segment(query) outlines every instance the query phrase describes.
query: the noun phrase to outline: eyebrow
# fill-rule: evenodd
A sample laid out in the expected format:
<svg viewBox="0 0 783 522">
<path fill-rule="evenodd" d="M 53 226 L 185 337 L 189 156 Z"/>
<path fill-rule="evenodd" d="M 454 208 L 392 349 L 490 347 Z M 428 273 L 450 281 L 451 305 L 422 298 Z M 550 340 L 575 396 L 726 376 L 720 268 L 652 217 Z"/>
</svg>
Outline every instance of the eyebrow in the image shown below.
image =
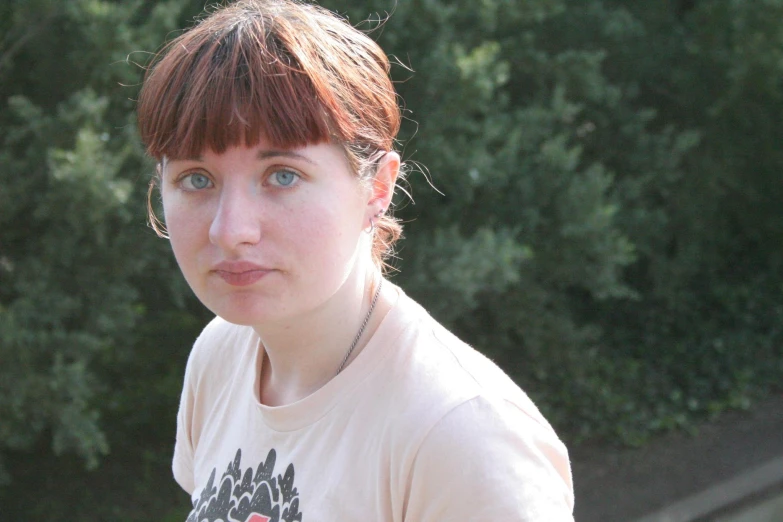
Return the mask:
<svg viewBox="0 0 783 522">
<path fill-rule="evenodd" d="M 280 157 L 296 159 L 315 165 L 315 162 L 306 156 L 296 152 L 285 150 L 261 150 L 256 156 L 258 160 L 263 160 Z M 195 156 L 183 158 L 177 158 L 175 159 L 185 161 L 204 162 L 203 157 L 199 155 L 200 156 Z M 164 160 L 172 161 L 176 158 L 166 158 L 164 155 Z"/>
<path fill-rule="evenodd" d="M 258 160 L 263 160 L 278 157 L 283 157 L 301 160 L 314 165 L 315 162 L 303 155 L 293 151 L 281 150 L 261 150 L 257 155 Z"/>
</svg>

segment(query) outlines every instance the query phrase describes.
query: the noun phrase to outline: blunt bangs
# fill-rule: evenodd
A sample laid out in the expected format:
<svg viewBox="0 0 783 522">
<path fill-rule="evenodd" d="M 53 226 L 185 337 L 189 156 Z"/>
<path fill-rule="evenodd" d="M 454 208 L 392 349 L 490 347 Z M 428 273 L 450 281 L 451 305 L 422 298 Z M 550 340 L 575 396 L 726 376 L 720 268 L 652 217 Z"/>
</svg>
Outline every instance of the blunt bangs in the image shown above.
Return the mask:
<svg viewBox="0 0 783 522">
<path fill-rule="evenodd" d="M 137 108 L 140 135 L 149 155 L 157 159 L 198 157 L 207 148 L 220 153 L 233 146 L 253 146 L 264 140 L 274 147 L 288 149 L 324 142 L 359 144 L 380 150 L 391 150 L 399 125 L 400 116 L 393 87 L 388 76 L 389 64 L 385 53 L 368 37 L 327 11 L 314 6 L 289 2 L 247 0 L 220 10 L 166 45 L 147 69 Z"/>
</svg>

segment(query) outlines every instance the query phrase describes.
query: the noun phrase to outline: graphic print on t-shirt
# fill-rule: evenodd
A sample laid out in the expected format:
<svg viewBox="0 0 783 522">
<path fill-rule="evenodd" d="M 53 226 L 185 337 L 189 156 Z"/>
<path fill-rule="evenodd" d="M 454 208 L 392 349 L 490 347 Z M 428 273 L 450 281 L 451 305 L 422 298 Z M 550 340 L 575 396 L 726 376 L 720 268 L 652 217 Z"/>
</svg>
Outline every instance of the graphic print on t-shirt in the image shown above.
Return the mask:
<svg viewBox="0 0 783 522">
<path fill-rule="evenodd" d="M 275 449 L 270 450 L 265 461 L 260 462 L 254 475 L 252 467 L 247 468 L 243 474 L 241 468 L 241 449 L 238 449 L 235 457 L 221 477 L 219 489 L 215 486 L 216 468 L 213 468 L 211 475 L 198 500 L 194 501 L 194 506 L 186 522 L 302 522 L 302 515 L 299 511 L 299 498 L 298 491 L 294 486 L 294 465 L 289 463 L 283 475 L 273 476 L 276 459 Z"/>
</svg>

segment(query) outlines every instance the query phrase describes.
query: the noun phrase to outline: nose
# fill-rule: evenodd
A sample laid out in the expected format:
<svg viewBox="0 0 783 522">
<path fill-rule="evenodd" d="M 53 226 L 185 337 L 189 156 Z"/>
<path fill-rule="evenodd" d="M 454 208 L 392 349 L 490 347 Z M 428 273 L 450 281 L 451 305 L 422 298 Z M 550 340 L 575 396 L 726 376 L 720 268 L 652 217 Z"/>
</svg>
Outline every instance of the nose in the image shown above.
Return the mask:
<svg viewBox="0 0 783 522">
<path fill-rule="evenodd" d="M 225 251 L 235 250 L 243 245 L 252 245 L 260 242 L 261 236 L 260 203 L 254 199 L 253 195 L 240 190 L 232 190 L 221 193 L 218 206 L 209 229 L 209 237 L 211 242 Z"/>
</svg>

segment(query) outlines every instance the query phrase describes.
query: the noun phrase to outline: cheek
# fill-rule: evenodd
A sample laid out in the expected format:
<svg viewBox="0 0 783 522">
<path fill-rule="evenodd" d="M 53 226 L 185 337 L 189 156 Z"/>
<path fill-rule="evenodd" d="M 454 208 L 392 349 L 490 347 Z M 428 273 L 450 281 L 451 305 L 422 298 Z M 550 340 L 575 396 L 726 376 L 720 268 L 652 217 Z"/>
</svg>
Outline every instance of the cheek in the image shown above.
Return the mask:
<svg viewBox="0 0 783 522">
<path fill-rule="evenodd" d="M 361 231 L 360 227 L 363 215 L 354 207 L 341 207 L 330 204 L 309 204 L 298 207 L 295 211 L 285 213 L 291 218 L 282 223 L 282 231 L 296 244 L 301 256 L 305 256 L 310 263 L 325 264 L 342 264 L 354 254 Z M 328 202 L 340 200 L 330 198 Z"/>
<path fill-rule="evenodd" d="M 329 250 L 328 246 L 334 242 L 339 231 L 336 227 L 334 217 L 322 209 L 307 206 L 286 214 L 287 219 L 282 220 L 279 232 L 287 237 L 297 245 L 297 249 L 301 251 L 302 255 L 310 255 L 314 253 L 328 254 Z"/>
<path fill-rule="evenodd" d="M 183 271 L 187 271 L 187 265 L 195 261 L 193 254 L 208 238 L 209 221 L 204 218 L 206 212 L 196 212 L 177 198 L 164 198 L 164 219 L 170 242 L 176 258 Z"/>
</svg>

